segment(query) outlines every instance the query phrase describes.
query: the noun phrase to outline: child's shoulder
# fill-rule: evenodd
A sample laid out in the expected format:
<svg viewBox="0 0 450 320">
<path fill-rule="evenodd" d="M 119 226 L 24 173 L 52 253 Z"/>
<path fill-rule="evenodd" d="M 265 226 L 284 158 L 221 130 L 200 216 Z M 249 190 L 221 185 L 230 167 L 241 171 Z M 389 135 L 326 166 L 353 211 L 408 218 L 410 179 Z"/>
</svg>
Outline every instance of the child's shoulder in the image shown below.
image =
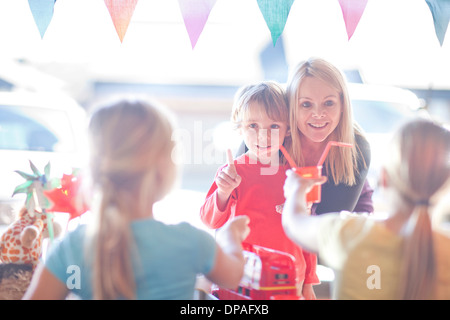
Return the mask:
<svg viewBox="0 0 450 320">
<path fill-rule="evenodd" d="M 172 237 L 177 237 L 185 239 L 192 238 L 206 238 L 211 236 L 207 232 L 203 230 L 198 228 L 187 222 L 181 222 L 170 224 L 160 221 L 153 219 L 149 219 L 138 226 L 134 227 L 135 231 L 138 231 L 135 229 L 142 229 L 143 232 L 147 233 L 151 229 L 153 234 L 157 234 Z"/>
</svg>

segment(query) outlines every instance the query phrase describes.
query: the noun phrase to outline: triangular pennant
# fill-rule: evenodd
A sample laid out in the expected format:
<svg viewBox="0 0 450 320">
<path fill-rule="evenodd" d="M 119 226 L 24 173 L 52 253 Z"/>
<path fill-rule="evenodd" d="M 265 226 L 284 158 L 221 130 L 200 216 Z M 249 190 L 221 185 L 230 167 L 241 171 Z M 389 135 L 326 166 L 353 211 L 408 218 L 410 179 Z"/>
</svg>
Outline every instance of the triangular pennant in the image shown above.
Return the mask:
<svg viewBox="0 0 450 320">
<path fill-rule="evenodd" d="M 54 7 L 56 0 L 28 0 L 29 6 L 31 10 L 32 14 L 41 36 L 42 39 L 53 17 Z"/>
<path fill-rule="evenodd" d="M 295 0 L 281 0 L 277 1 L 269 0 L 257 0 L 258 5 L 261 12 L 270 31 L 274 47 L 283 30 L 284 30 L 287 19 L 292 5 Z"/>
<path fill-rule="evenodd" d="M 121 42 L 122 42 L 125 35 L 136 6 L 138 0 L 104 0 L 107 7 L 113 22 L 115 28 Z"/>
<path fill-rule="evenodd" d="M 442 47 L 444 41 L 450 18 L 450 0 L 425 0 L 432 14 L 435 30 L 436 35 Z"/>
<path fill-rule="evenodd" d="M 189 36 L 192 48 L 194 48 L 201 34 L 208 19 L 210 13 L 212 9 L 216 2 L 216 0 L 178 0 L 185 26 Z"/>
<path fill-rule="evenodd" d="M 351 38 L 358 24 L 367 4 L 368 0 L 338 0 L 343 14 L 345 24 L 348 37 L 348 41 Z"/>
</svg>

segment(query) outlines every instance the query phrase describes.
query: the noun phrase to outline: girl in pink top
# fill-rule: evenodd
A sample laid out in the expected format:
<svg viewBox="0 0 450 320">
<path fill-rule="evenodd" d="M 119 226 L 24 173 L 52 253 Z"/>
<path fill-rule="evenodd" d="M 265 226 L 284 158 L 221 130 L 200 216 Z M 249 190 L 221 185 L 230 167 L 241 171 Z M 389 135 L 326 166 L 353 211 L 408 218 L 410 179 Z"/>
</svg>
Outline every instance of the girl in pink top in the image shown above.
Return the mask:
<svg viewBox="0 0 450 320">
<path fill-rule="evenodd" d="M 245 242 L 289 253 L 295 257 L 297 272 L 297 280 L 299 292 L 307 299 L 315 299 L 315 294 L 312 285 L 320 283 L 316 274 L 316 256 L 305 251 L 289 239 L 282 228 L 281 217 L 276 208 L 285 202 L 283 187 L 286 177 L 285 171 L 290 168 L 280 154 L 279 147 L 290 143 L 289 113 L 283 89 L 274 82 L 263 82 L 244 87 L 237 93 L 232 112 L 232 121 L 241 134 L 248 149 L 246 153 L 233 160 L 231 153 L 228 153 L 228 163 L 218 170 L 213 184 L 207 194 L 206 200 L 200 211 L 201 220 L 209 227 L 216 229 L 224 225 L 226 221 L 235 216 L 246 215 L 250 218 L 250 233 Z"/>
</svg>

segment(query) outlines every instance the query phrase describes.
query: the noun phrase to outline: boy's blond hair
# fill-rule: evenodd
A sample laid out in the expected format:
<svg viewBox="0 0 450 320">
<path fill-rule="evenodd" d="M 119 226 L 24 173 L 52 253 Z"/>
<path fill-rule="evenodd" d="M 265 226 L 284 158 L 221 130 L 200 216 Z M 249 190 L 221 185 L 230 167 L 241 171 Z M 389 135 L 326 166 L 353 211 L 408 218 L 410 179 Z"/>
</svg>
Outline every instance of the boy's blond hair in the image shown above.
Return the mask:
<svg viewBox="0 0 450 320">
<path fill-rule="evenodd" d="M 279 84 L 273 81 L 264 81 L 259 83 L 248 85 L 243 87 L 236 93 L 232 110 L 231 119 L 235 129 L 240 129 L 242 121 L 251 120 L 251 114 L 254 112 L 262 112 L 274 121 L 286 123 L 289 132 L 289 110 L 284 88 Z M 290 149 L 291 140 L 290 135 L 286 135 L 283 145 L 286 149 Z M 263 110 L 253 110 L 251 103 L 256 101 L 261 106 L 263 106 Z M 281 163 L 285 163 L 284 155 L 280 153 L 280 159 Z"/>
<path fill-rule="evenodd" d="M 240 127 L 242 121 L 249 119 L 252 111 L 250 107 L 251 102 L 256 102 L 263 106 L 265 114 L 271 119 L 289 124 L 289 111 L 284 91 L 280 85 L 271 81 L 266 81 L 256 84 L 249 85 L 243 87 L 236 93 L 232 111 L 231 120 L 236 128 Z"/>
</svg>

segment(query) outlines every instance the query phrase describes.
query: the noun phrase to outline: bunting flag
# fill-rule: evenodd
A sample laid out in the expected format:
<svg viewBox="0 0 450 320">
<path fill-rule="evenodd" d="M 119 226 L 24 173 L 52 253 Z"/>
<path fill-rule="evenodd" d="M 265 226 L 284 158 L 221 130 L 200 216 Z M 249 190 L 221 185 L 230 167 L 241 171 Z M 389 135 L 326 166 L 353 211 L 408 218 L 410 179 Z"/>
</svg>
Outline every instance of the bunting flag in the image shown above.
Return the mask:
<svg viewBox="0 0 450 320">
<path fill-rule="evenodd" d="M 433 19 L 435 30 L 436 35 L 442 47 L 444 41 L 450 18 L 450 0 L 425 0 L 431 12 Z"/>
<path fill-rule="evenodd" d="M 348 37 L 348 41 L 351 38 L 358 24 L 367 4 L 368 0 L 338 0 L 343 14 L 345 24 Z"/>
<path fill-rule="evenodd" d="M 107 7 L 113 22 L 115 28 L 121 42 L 122 42 L 125 35 L 136 6 L 138 0 L 104 0 Z"/>
<path fill-rule="evenodd" d="M 31 10 L 32 14 L 41 36 L 41 40 L 43 38 L 48 27 L 53 17 L 54 7 L 56 0 L 28 0 L 29 6 Z"/>
<path fill-rule="evenodd" d="M 295 0 L 281 0 L 277 1 L 269 0 L 257 0 L 258 5 L 261 12 L 270 31 L 274 47 L 284 29 L 291 7 Z"/>
<path fill-rule="evenodd" d="M 208 19 L 210 13 L 212 9 L 216 2 L 216 0 L 178 0 L 178 1 L 183 18 L 185 26 L 189 36 L 192 48 L 194 49 Z"/>
</svg>

